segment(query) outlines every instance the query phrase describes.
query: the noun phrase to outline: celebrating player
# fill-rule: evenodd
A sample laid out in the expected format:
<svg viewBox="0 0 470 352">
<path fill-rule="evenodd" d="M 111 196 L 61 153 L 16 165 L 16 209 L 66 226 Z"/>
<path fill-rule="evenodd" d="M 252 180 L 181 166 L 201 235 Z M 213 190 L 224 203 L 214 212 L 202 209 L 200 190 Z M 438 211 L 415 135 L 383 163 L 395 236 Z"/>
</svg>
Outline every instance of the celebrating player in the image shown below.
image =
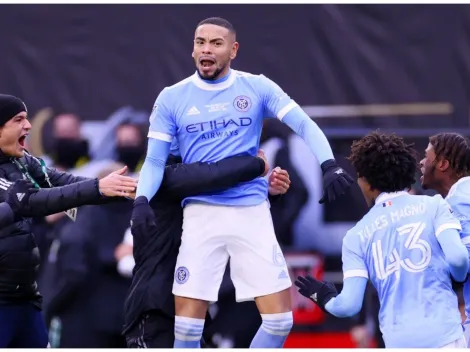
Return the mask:
<svg viewBox="0 0 470 352">
<path fill-rule="evenodd" d="M 448 204 L 439 194 L 434 197 L 411 195 L 406 191 L 414 184 L 417 165 L 414 149 L 397 136 L 374 132 L 353 143 L 350 159 L 357 172 L 359 185 L 370 208 L 369 212 L 344 237 L 342 250 L 344 282 L 343 291 L 338 295 L 333 284 L 318 281 L 310 277 L 299 277 L 296 283 L 301 294 L 310 298 L 323 309 L 338 317 L 351 316 L 358 313 L 362 305 L 365 288 L 369 278 L 377 290 L 380 300 L 380 325 L 386 348 L 466 348 L 456 294 L 452 288 L 451 277 L 458 281 L 465 280 L 469 266 L 468 253 L 459 236 L 460 223 L 452 214 Z"/>
<path fill-rule="evenodd" d="M 177 138 L 184 163 L 213 162 L 236 155 L 256 155 L 264 117 L 277 117 L 303 138 L 322 166 L 324 182 L 324 193 L 320 202 L 331 201 L 344 194 L 352 183 L 352 178 L 336 164 L 331 148 L 323 132 L 281 88 L 264 76 L 237 71 L 230 68 L 231 61 L 236 57 L 239 46 L 233 26 L 226 19 L 210 18 L 199 23 L 195 32 L 193 55 L 197 70 L 195 74 L 172 86 L 164 89 L 157 98 L 150 118 L 149 145 L 146 159 L 142 168 L 137 191 L 136 205 L 146 204 L 158 192 L 172 139 Z M 175 296 L 175 348 L 198 347 L 209 302 L 217 301 L 218 293 L 225 268 L 230 257 L 232 280 L 236 289 L 236 301 L 255 300 L 262 317 L 262 324 L 252 343 L 252 347 L 281 348 L 293 324 L 289 290 L 291 283 L 283 254 L 277 242 L 267 200 L 268 185 L 264 178 L 258 178 L 221 192 L 188 197 L 183 201 L 184 215 L 182 242 L 178 256 L 173 289 Z M 137 205 L 134 209 L 134 217 L 152 213 Z"/>
<path fill-rule="evenodd" d="M 454 214 L 460 221 L 462 228 L 460 235 L 462 241 L 469 251 L 470 249 L 470 141 L 465 137 L 457 133 L 441 133 L 429 138 L 429 143 L 425 153 L 425 157 L 420 163 L 422 174 L 421 180 L 423 189 L 435 189 L 443 198 L 444 196 L 452 209 Z M 465 281 L 463 293 L 464 291 L 465 308 L 467 319 L 464 325 L 467 344 L 470 340 L 470 322 L 468 318 L 470 315 L 470 284 Z"/>
</svg>

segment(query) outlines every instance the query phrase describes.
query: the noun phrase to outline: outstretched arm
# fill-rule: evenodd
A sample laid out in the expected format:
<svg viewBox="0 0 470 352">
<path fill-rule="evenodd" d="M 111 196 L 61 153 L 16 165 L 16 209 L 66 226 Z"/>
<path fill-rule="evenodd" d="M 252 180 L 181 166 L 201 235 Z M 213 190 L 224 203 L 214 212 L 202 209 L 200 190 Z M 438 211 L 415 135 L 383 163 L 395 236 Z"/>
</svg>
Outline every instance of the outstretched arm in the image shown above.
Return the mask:
<svg viewBox="0 0 470 352">
<path fill-rule="evenodd" d="M 148 201 L 153 198 L 159 189 L 162 182 L 167 158 L 170 150 L 170 142 L 165 141 L 152 138 L 149 138 L 148 145 L 147 155 L 141 170 L 136 193 L 136 199 L 141 196 L 146 197 Z"/>
<path fill-rule="evenodd" d="M 326 303 L 325 308 L 328 312 L 337 317 L 350 317 L 356 315 L 361 309 L 368 280 L 363 277 L 351 277 L 344 280 L 343 284 L 343 288 L 341 292 L 338 296 L 334 297 L 328 302 Z"/>
<path fill-rule="evenodd" d="M 173 198 L 180 199 L 204 193 L 223 191 L 240 183 L 250 181 L 265 173 L 265 163 L 262 158 L 249 156 L 236 156 L 213 163 L 209 163 L 199 162 L 188 164 L 179 163 L 166 167 L 163 180 L 159 191 L 159 195 Z"/>
</svg>

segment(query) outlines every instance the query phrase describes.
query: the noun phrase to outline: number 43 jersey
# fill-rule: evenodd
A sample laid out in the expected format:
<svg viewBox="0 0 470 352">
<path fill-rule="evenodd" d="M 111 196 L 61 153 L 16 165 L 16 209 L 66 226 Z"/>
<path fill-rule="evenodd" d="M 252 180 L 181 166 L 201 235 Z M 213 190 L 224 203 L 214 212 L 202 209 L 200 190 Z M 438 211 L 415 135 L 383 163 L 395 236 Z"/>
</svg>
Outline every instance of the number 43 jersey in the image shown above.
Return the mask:
<svg viewBox="0 0 470 352">
<path fill-rule="evenodd" d="M 377 290 L 380 301 L 379 322 L 385 343 L 388 348 L 438 347 L 462 337 L 461 317 L 458 308 L 457 296 L 452 288 L 449 266 L 436 238 L 446 229 L 461 229 L 460 223 L 453 215 L 449 206 L 441 196 L 424 196 L 410 195 L 405 191 L 395 193 L 382 193 L 377 199 L 375 204 L 357 225 L 345 235 L 342 252 L 344 280 L 350 277 L 362 277 L 369 278 Z"/>
</svg>

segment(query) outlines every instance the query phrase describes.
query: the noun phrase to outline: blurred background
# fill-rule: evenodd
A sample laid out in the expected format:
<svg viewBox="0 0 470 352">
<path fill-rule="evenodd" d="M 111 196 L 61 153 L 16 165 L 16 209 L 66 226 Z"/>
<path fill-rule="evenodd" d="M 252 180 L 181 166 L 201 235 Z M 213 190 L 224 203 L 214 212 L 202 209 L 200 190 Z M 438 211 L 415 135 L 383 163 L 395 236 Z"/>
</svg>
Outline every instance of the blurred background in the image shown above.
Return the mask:
<svg viewBox="0 0 470 352">
<path fill-rule="evenodd" d="M 162 89 L 192 74 L 195 70 L 191 55 L 194 30 L 200 20 L 214 16 L 225 17 L 236 27 L 240 50 L 232 68 L 257 74 L 262 73 L 280 85 L 325 131 L 340 165 L 353 173 L 346 159 L 352 141 L 375 129 L 393 131 L 414 143 L 419 151 L 424 151 L 430 135 L 444 131 L 457 131 L 470 136 L 470 5 L 197 5 L 0 5 L 0 92 L 18 96 L 26 102 L 33 125 L 27 146 L 34 155 L 43 157 L 49 165 L 81 175 L 99 177 L 125 163 L 137 174 L 145 156 L 149 113 L 157 96 Z M 39 285 L 44 297 L 44 310 L 50 329 L 51 344 L 58 347 L 64 341 L 83 338 L 85 328 L 93 332 L 99 346 L 120 347 L 125 343 L 121 336 L 122 308 L 131 273 L 119 264 L 132 253 L 129 226 L 130 206 L 115 205 L 83 207 L 80 211 L 85 219 L 74 223 L 60 213 L 36 220 L 36 237 L 41 248 L 42 262 Z M 262 146 L 272 166 L 280 166 L 290 173 L 292 184 L 288 194 L 272 208 L 276 231 L 294 277 L 306 273 L 334 282 L 341 288 L 341 242 L 346 231 L 368 211 L 356 185 L 348 196 L 325 206 L 318 205 L 322 186 L 319 165 L 302 140 L 276 120 L 266 120 L 262 138 Z M 378 304 L 373 290 L 367 293 L 363 312 L 352 319 L 338 319 L 326 316 L 293 289 L 295 327 L 285 347 L 365 347 L 382 346 L 376 324 Z M 219 347 L 247 347 L 261 322 L 254 303 L 235 304 L 233 287 L 228 276 L 220 292 L 219 302 L 210 309 L 215 321 L 211 329 L 212 343 Z M 417 184 L 413 192 L 423 192 Z"/>
</svg>

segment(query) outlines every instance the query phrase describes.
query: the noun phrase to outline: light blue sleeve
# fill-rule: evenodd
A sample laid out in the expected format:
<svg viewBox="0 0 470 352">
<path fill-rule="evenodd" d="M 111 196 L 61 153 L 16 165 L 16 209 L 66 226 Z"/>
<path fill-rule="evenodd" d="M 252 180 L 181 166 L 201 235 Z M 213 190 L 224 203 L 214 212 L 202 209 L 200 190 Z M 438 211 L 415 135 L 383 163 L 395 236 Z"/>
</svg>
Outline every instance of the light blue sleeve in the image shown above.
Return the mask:
<svg viewBox="0 0 470 352">
<path fill-rule="evenodd" d="M 149 119 L 150 125 L 148 135 L 148 145 L 146 157 L 141 169 L 136 194 L 136 198 L 140 196 L 145 196 L 149 202 L 157 192 L 161 184 L 163 178 L 165 165 L 170 151 L 170 147 L 175 145 L 176 125 L 175 119 L 172 112 L 173 111 L 172 104 L 174 98 L 171 94 L 168 88 L 164 88 L 156 100 Z"/>
<path fill-rule="evenodd" d="M 172 111 L 174 110 L 172 105 L 175 99 L 168 88 L 164 88 L 157 98 L 154 105 L 149 119 L 150 121 L 150 126 L 148 134 L 149 138 L 160 140 L 171 143 L 175 137 L 177 128 L 175 118 Z"/>
<path fill-rule="evenodd" d="M 342 252 L 343 272 L 344 280 L 343 289 L 339 295 L 328 302 L 325 307 L 328 312 L 338 317 L 348 317 L 356 314 L 361 310 L 364 295 L 369 276 L 367 266 L 363 259 L 361 243 L 362 239 L 352 228 L 346 235 L 343 240 Z"/>
<path fill-rule="evenodd" d="M 315 156 L 320 164 L 327 160 L 334 159 L 333 152 L 325 135 L 319 127 L 298 105 L 295 101 L 290 98 L 278 85 L 261 74 L 260 78 L 262 86 L 264 108 L 266 117 L 276 117 L 281 121 L 287 125 L 298 135 L 305 141 L 309 148 Z"/>
<path fill-rule="evenodd" d="M 148 145 L 147 154 L 141 169 L 136 194 L 136 198 L 140 196 L 145 196 L 149 202 L 157 192 L 161 184 L 163 179 L 166 161 L 170 151 L 171 143 L 156 139 L 149 138 Z"/>
<path fill-rule="evenodd" d="M 362 277 L 351 277 L 344 280 L 343 284 L 343 288 L 341 292 L 338 296 L 333 298 L 325 305 L 325 309 L 331 314 L 337 317 L 350 317 L 356 315 L 361 309 L 368 280 Z"/>
<path fill-rule="evenodd" d="M 434 197 L 438 202 L 437 210 L 434 220 L 435 235 L 443 251 L 450 268 L 451 276 L 457 281 L 463 281 L 465 278 L 469 269 L 469 263 L 468 252 L 465 246 L 460 239 L 460 235 L 461 225 L 457 218 L 454 216 L 449 204 L 439 196 Z"/>
<path fill-rule="evenodd" d="M 363 252 L 361 244 L 362 244 L 362 237 L 360 236 L 352 229 L 346 235 L 343 239 L 342 252 L 343 274 L 345 280 L 349 278 L 356 277 L 361 277 L 367 279 L 369 278 L 369 274 L 367 266 L 364 260 Z"/>
<path fill-rule="evenodd" d="M 460 232 L 460 238 L 462 242 L 466 247 L 470 256 L 470 200 L 465 197 L 457 195 L 453 195 L 447 199 L 448 202 L 452 210 L 454 215 L 460 222 L 462 229 Z"/>
</svg>

